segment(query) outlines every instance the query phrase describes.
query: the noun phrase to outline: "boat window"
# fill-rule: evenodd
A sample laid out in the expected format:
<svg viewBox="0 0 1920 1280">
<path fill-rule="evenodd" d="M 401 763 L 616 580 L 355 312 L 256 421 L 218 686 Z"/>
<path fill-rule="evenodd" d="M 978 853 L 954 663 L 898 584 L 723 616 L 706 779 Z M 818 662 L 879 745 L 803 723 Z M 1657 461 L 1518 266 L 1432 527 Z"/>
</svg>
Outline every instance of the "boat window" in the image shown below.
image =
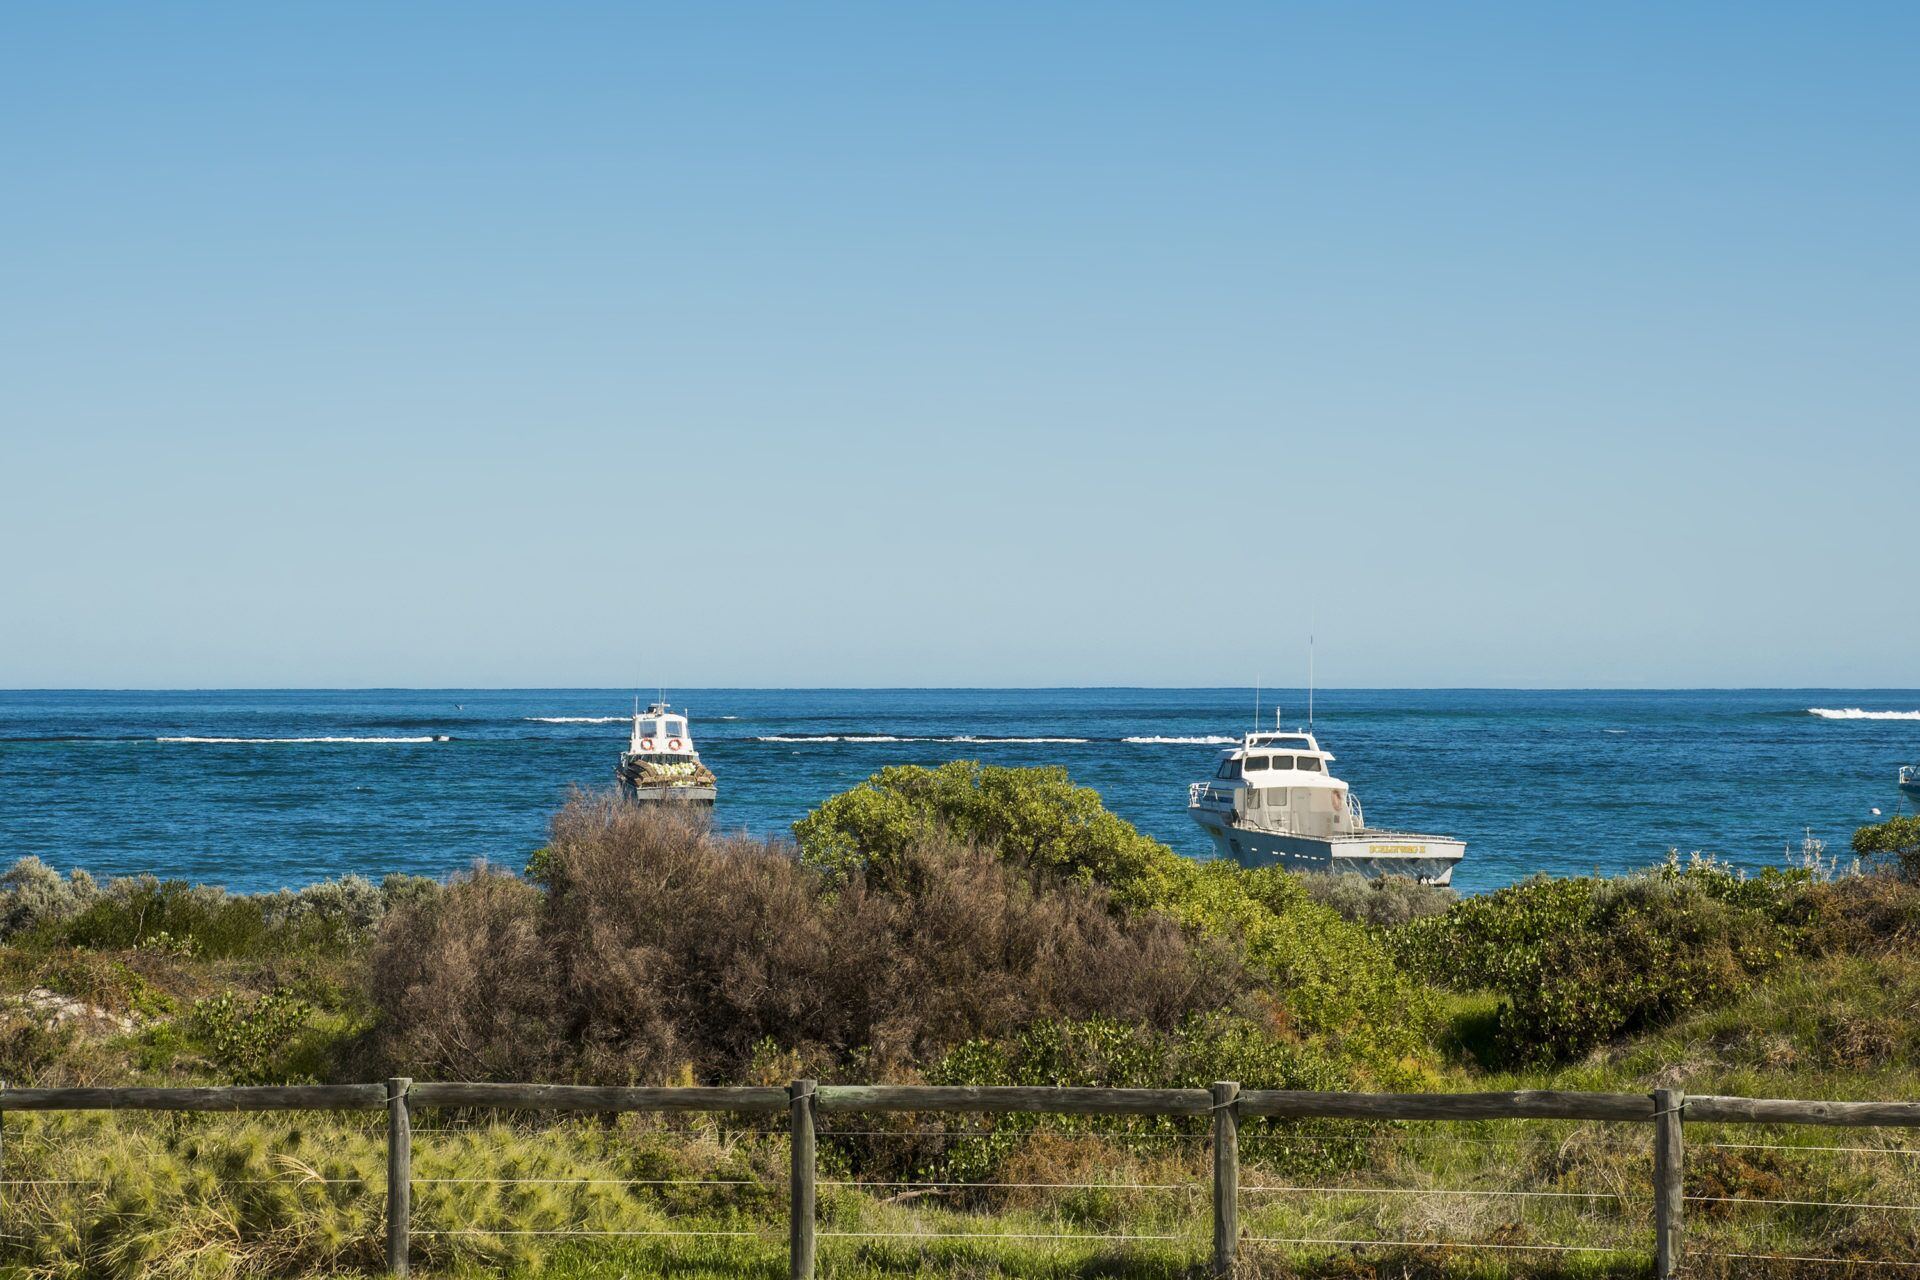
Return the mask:
<svg viewBox="0 0 1920 1280">
<path fill-rule="evenodd" d="M 1239 760 L 1229 759 L 1222 762 L 1217 771 L 1216 777 L 1222 779 L 1233 779 L 1241 777 L 1241 768 Z"/>
<path fill-rule="evenodd" d="M 682 736 L 685 732 L 685 721 L 677 718 L 665 720 L 666 731 L 669 736 Z"/>
<path fill-rule="evenodd" d="M 1271 758 L 1271 768 L 1278 770 L 1291 769 L 1293 766 L 1293 757 L 1289 756 L 1275 756 Z"/>
<path fill-rule="evenodd" d="M 1248 809 L 1256 809 L 1262 807 L 1261 792 L 1258 790 L 1249 790 L 1248 795 Z"/>
<path fill-rule="evenodd" d="M 1245 758 L 1244 767 L 1247 772 L 1268 770 L 1269 765 L 1269 757 L 1263 756 L 1250 756 Z"/>
<path fill-rule="evenodd" d="M 1320 758 L 1303 756 L 1297 759 L 1296 766 L 1301 770 L 1309 772 L 1324 772 Z"/>
<path fill-rule="evenodd" d="M 1283 788 L 1267 788 L 1264 793 L 1266 806 L 1270 808 L 1287 808 L 1287 790 Z"/>
</svg>

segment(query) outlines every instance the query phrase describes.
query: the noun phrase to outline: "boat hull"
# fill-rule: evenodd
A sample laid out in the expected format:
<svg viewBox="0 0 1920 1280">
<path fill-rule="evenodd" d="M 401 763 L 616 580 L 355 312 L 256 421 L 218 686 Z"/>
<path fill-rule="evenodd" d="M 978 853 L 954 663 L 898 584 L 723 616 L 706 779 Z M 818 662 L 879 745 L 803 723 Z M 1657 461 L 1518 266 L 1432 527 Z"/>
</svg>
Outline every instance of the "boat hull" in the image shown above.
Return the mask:
<svg viewBox="0 0 1920 1280">
<path fill-rule="evenodd" d="M 709 785 L 636 784 L 621 780 L 620 791 L 623 798 L 638 803 L 687 804 L 712 805 L 716 798 L 716 786 Z"/>
<path fill-rule="evenodd" d="M 1195 806 L 1190 812 L 1199 826 L 1211 837 L 1220 856 L 1249 868 L 1277 866 L 1296 871 L 1353 872 L 1369 878 L 1404 876 L 1421 882 L 1445 886 L 1465 852 L 1464 841 L 1429 834 L 1384 830 L 1363 830 L 1355 834 L 1324 838 L 1277 833 L 1232 823 L 1222 814 Z"/>
</svg>

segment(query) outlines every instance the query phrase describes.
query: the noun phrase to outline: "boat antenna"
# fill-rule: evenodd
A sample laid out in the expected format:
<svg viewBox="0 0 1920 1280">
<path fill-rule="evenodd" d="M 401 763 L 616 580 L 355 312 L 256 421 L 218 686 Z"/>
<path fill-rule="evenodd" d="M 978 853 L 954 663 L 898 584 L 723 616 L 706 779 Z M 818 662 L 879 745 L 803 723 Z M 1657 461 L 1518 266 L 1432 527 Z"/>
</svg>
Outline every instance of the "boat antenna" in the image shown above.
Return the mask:
<svg viewBox="0 0 1920 1280">
<path fill-rule="evenodd" d="M 1260 678 L 1257 674 L 1256 678 L 1253 723 L 1254 732 L 1258 732 L 1260 725 L 1261 683 Z"/>
<path fill-rule="evenodd" d="M 1310 633 L 1309 642 L 1309 730 L 1312 730 L 1314 722 L 1313 708 L 1314 686 L 1314 646 L 1313 637 Z"/>
</svg>

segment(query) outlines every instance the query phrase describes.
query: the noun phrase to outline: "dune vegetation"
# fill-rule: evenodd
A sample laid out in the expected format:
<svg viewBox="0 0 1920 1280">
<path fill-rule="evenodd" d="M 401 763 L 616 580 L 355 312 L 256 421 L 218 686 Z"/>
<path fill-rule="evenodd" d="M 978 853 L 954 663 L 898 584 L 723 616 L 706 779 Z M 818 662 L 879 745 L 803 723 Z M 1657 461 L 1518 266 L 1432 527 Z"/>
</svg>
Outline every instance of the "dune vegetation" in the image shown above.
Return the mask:
<svg viewBox="0 0 1920 1280">
<path fill-rule="evenodd" d="M 1466 901 L 1431 887 L 1194 863 L 1140 834 L 1059 772 L 956 764 L 888 769 L 804 818 L 790 843 L 745 839 L 589 794 L 574 798 L 522 872 L 481 866 L 449 881 L 353 878 L 257 896 L 143 877 L 98 881 L 24 858 L 0 879 L 0 1077 L 15 1086 L 459 1079 L 652 1084 L 830 1082 L 1152 1085 L 1411 1090 L 1553 1088 L 1867 1098 L 1920 1096 L 1919 824 L 1904 818 L 1859 833 L 1859 870 L 1817 861 L 1748 876 L 1698 857 L 1615 878 L 1535 879 Z M 1641 1127 L 1540 1123 L 1248 1122 L 1242 1129 L 1248 1276 L 1644 1276 L 1651 1238 L 1648 1135 Z M 5 1116 L 0 1170 L 0 1276 L 346 1276 L 378 1272 L 384 1177 L 381 1117 L 20 1114 Z M 824 1276 L 1194 1276 L 1207 1256 L 1206 1128 L 1186 1119 L 835 1117 L 819 1138 Z M 784 1276 L 785 1120 L 737 1116 L 563 1120 L 451 1110 L 416 1117 L 415 1266 L 428 1275 Z M 1820 1205 L 1920 1205 L 1920 1150 L 1899 1132 L 1707 1126 L 1688 1133 L 1690 1275 L 1849 1275 L 1826 1258 L 1920 1263 L 1920 1211 Z"/>
</svg>

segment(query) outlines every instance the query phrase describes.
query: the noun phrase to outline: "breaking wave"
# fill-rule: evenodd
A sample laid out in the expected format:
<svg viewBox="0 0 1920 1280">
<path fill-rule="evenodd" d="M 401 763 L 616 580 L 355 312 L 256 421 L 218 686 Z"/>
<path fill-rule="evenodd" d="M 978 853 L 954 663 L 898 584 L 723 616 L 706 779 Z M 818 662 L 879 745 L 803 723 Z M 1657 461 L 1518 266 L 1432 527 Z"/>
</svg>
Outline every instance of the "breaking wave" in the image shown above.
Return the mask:
<svg viewBox="0 0 1920 1280">
<path fill-rule="evenodd" d="M 1132 744 L 1145 745 L 1231 745 L 1239 742 L 1237 738 L 1219 735 L 1207 735 L 1203 736 L 1146 736 L 1126 737 L 1122 741 Z"/>
<path fill-rule="evenodd" d="M 522 717 L 523 721 L 556 724 L 601 724 L 624 723 L 632 717 L 615 715 L 617 716 L 534 716 Z"/>
<path fill-rule="evenodd" d="M 351 737 L 331 736 L 264 738 L 189 736 L 158 737 L 155 742 L 175 744 L 416 744 L 451 741 L 448 735 L 392 737 Z"/>
<path fill-rule="evenodd" d="M 1048 737 L 1044 736 L 1026 737 L 1009 736 L 1005 737 L 963 735 L 949 738 L 928 739 L 932 741 L 989 744 L 996 743 L 1019 744 L 1087 744 L 1090 739 L 1079 737 Z"/>
<path fill-rule="evenodd" d="M 1808 708 L 1809 714 L 1826 719 L 1839 720 L 1883 720 L 1920 721 L 1920 710 L 1906 711 L 1894 711 L 1864 710 L 1860 708 L 1833 709 L 1829 708 Z"/>
</svg>

